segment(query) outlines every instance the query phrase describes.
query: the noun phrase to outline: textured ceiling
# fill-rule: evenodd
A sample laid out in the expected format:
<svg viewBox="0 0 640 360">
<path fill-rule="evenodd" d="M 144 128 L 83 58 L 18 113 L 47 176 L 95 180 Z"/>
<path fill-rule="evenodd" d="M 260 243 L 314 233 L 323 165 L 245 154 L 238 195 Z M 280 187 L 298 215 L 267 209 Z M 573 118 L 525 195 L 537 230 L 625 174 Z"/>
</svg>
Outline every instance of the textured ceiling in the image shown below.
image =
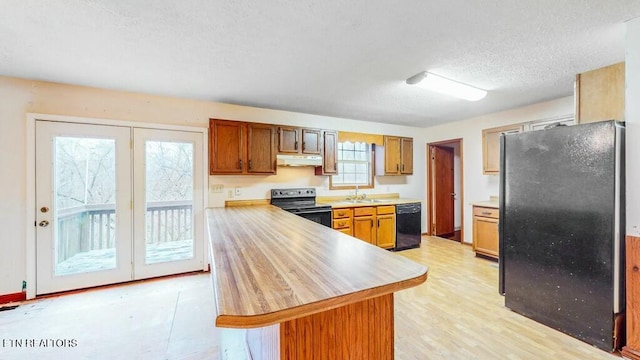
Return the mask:
<svg viewBox="0 0 640 360">
<path fill-rule="evenodd" d="M 298 0 L 261 1 L 249 0 L 102 0 L 0 0 L 0 74 L 9 76 L 213 101 L 372 121 L 424 127 L 571 95 L 575 74 L 624 60 L 625 21 L 640 16 L 640 0 L 547 0 L 525 1 L 501 0 L 470 1 L 466 0 L 433 1 L 331 0 L 320 1 Z M 477 102 L 458 100 L 404 84 L 404 79 L 424 70 L 489 90 L 487 97 Z"/>
</svg>

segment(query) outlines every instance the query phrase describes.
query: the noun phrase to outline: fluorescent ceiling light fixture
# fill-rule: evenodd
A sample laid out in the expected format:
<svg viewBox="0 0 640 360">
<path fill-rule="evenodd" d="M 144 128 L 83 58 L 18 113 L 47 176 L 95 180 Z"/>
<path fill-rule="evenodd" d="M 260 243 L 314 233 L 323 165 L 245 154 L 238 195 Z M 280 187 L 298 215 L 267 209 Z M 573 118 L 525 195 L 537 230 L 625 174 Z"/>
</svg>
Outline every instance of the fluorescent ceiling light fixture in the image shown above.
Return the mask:
<svg viewBox="0 0 640 360">
<path fill-rule="evenodd" d="M 406 83 L 410 85 L 415 85 L 428 90 L 433 91 L 452 96 L 471 101 L 476 101 L 486 97 L 487 91 L 465 84 L 452 80 L 424 71 L 407 79 Z"/>
</svg>

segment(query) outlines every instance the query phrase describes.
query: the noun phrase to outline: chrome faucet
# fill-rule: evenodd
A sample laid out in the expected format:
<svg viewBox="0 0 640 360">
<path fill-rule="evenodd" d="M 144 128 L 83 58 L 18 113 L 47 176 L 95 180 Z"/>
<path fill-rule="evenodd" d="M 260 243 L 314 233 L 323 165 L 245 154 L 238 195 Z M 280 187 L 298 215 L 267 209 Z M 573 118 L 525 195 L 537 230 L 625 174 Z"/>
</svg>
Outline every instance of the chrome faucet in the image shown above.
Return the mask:
<svg viewBox="0 0 640 360">
<path fill-rule="evenodd" d="M 357 185 L 355 185 L 355 191 L 354 195 L 351 195 L 347 196 L 347 200 L 352 200 L 356 201 L 359 200 L 363 200 L 366 198 L 366 194 L 364 193 L 363 193 L 360 195 L 358 194 L 359 190 L 359 186 Z"/>
</svg>

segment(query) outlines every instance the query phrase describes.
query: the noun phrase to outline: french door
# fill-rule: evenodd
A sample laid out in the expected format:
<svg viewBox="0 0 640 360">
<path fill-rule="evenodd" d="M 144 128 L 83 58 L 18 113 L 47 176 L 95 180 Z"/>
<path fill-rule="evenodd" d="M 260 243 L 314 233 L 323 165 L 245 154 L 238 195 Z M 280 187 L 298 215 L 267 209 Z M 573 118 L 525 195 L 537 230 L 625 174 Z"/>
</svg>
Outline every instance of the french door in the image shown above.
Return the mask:
<svg viewBox="0 0 640 360">
<path fill-rule="evenodd" d="M 202 133 L 181 131 L 141 129 L 123 126 L 112 126 L 43 121 L 36 122 L 36 295 L 203 269 L 203 215 L 204 203 L 203 184 Z"/>
</svg>

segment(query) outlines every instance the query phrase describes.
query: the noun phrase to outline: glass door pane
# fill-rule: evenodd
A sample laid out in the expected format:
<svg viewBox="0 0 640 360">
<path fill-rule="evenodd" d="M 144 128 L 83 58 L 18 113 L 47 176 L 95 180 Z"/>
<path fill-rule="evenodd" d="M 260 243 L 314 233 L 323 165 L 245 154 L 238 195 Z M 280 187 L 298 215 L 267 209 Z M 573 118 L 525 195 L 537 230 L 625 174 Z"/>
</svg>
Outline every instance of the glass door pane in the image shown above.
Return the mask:
<svg viewBox="0 0 640 360">
<path fill-rule="evenodd" d="M 134 163 L 138 164 L 134 168 L 134 278 L 138 279 L 199 270 L 203 269 L 204 255 L 204 196 L 203 133 L 181 131 L 134 128 Z"/>
<path fill-rule="evenodd" d="M 145 150 L 146 209 L 145 264 L 190 259 L 194 257 L 193 218 L 193 186 L 194 182 L 193 165 L 194 144 L 190 143 L 163 141 L 146 141 Z"/>
<path fill-rule="evenodd" d="M 55 221 L 57 230 L 54 234 L 55 258 L 55 275 L 59 276 L 111 269 L 116 268 L 116 171 L 115 150 L 116 144 L 114 139 L 108 139 L 73 137 L 54 137 L 54 171 Z"/>
</svg>

